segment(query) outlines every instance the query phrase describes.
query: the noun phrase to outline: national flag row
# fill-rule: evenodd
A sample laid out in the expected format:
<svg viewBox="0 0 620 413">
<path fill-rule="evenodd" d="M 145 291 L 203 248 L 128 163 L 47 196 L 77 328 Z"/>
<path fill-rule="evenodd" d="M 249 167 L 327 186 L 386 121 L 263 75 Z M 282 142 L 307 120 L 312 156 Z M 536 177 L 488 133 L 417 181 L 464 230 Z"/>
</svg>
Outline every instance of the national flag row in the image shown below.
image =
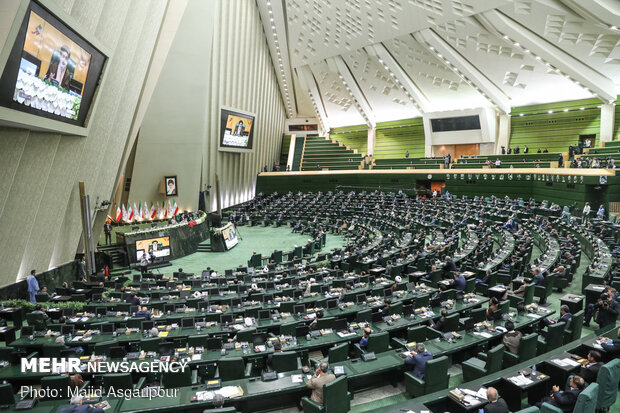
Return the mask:
<svg viewBox="0 0 620 413">
<path fill-rule="evenodd" d="M 155 203 L 151 202 L 150 209 L 147 202 L 137 204 L 134 201 L 133 208 L 130 202 L 126 206 L 117 204 L 115 218 L 116 222 L 124 222 L 128 223 L 133 222 L 148 221 L 171 218 L 179 213 L 179 208 L 175 199 L 174 201 L 168 200 L 168 206 L 163 200 L 160 206 L 159 201 Z"/>
</svg>

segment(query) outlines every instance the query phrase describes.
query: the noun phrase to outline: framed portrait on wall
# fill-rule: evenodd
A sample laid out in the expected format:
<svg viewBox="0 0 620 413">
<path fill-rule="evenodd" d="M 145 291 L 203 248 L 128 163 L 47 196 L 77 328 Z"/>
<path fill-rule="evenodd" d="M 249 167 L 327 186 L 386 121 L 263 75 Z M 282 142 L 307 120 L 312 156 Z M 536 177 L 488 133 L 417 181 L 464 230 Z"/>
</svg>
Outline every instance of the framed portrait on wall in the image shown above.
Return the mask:
<svg viewBox="0 0 620 413">
<path fill-rule="evenodd" d="M 166 176 L 164 177 L 164 181 L 165 193 L 167 197 L 178 196 L 178 186 L 177 177 L 176 175 L 172 175 L 170 176 Z"/>
</svg>

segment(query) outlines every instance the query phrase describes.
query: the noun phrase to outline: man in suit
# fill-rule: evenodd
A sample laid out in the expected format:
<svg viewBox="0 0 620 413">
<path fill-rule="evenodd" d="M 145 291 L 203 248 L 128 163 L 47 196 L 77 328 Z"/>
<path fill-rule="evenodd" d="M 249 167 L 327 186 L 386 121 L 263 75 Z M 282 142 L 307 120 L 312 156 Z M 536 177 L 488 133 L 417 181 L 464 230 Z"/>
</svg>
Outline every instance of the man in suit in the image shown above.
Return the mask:
<svg viewBox="0 0 620 413">
<path fill-rule="evenodd" d="M 104 409 L 94 407 L 89 404 L 83 405 L 83 396 L 78 395 L 71 398 L 70 405 L 59 410 L 59 413 L 104 413 Z"/>
<path fill-rule="evenodd" d="M 335 375 L 328 373 L 328 362 L 320 362 L 319 367 L 312 378 L 305 383 L 307 387 L 312 390 L 311 399 L 318 403 L 323 404 L 323 386 L 328 383 L 333 381 L 336 379 Z"/>
<path fill-rule="evenodd" d="M 363 336 L 359 343 L 360 348 L 362 349 L 366 349 L 368 346 L 369 337 L 371 333 L 371 329 L 367 327 L 364 330 Z"/>
<path fill-rule="evenodd" d="M 585 382 L 590 383 L 596 382 L 599 370 L 602 365 L 602 357 L 601 353 L 595 350 L 591 350 L 588 354 L 586 359 L 583 363 L 579 370 L 578 375 L 583 378 Z"/>
<path fill-rule="evenodd" d="M 520 343 L 522 336 L 522 332 L 514 330 L 514 323 L 509 320 L 505 322 L 505 327 L 507 331 L 502 338 L 502 342 L 509 351 L 514 354 L 518 354 Z"/>
<path fill-rule="evenodd" d="M 456 265 L 454 262 L 450 257 L 446 257 L 444 267 L 443 265 L 444 276 L 457 271 Z"/>
<path fill-rule="evenodd" d="M 571 317 L 572 319 L 572 315 L 569 311 L 569 307 L 566 305 L 562 305 L 560 309 L 561 317 L 557 320 L 553 318 L 546 318 L 542 320 L 544 325 L 548 326 L 555 323 L 564 322 L 565 324 L 569 324 Z"/>
<path fill-rule="evenodd" d="M 496 389 L 490 386 L 487 390 L 487 399 L 489 403 L 483 409 L 484 413 L 509 413 L 509 409 L 506 402 L 500 397 Z"/>
<path fill-rule="evenodd" d="M 430 321 L 430 326 L 435 329 L 439 331 L 443 331 L 444 326 L 446 323 L 446 318 L 448 314 L 448 312 L 446 309 L 442 309 L 441 312 L 441 316 L 436 322 Z"/>
<path fill-rule="evenodd" d="M 266 367 L 271 367 L 273 356 L 274 353 L 279 353 L 283 352 L 282 351 L 282 345 L 280 341 L 275 341 L 273 348 L 274 351 L 275 352 L 273 353 L 268 355 L 267 358 L 266 363 Z"/>
<path fill-rule="evenodd" d="M 416 377 L 420 379 L 424 379 L 426 366 L 427 361 L 432 360 L 433 356 L 431 352 L 426 350 L 424 344 L 418 343 L 415 347 L 415 351 L 411 351 L 409 357 L 408 355 L 405 359 L 404 363 L 412 368 L 412 374 Z"/>
<path fill-rule="evenodd" d="M 595 321 L 599 324 L 599 328 L 602 328 L 606 326 L 611 324 L 615 324 L 618 314 L 618 305 L 614 298 L 608 293 L 602 295 L 601 299 L 598 304 L 599 307 L 598 312 L 598 316 Z"/>
<path fill-rule="evenodd" d="M 29 298 L 31 303 L 36 303 L 36 294 L 40 289 L 36 276 L 36 271 L 32 270 L 26 280 L 27 282 Z"/>
<path fill-rule="evenodd" d="M 144 318 L 147 320 L 149 320 L 151 319 L 151 315 L 146 306 L 139 307 L 139 310 L 135 313 L 135 317 L 139 317 Z"/>
<path fill-rule="evenodd" d="M 583 378 L 575 374 L 570 381 L 570 386 L 568 391 L 560 391 L 559 386 L 555 385 L 552 388 L 552 392 L 550 396 L 546 397 L 535 405 L 539 408 L 543 403 L 547 403 L 553 406 L 560 408 L 563 412 L 572 413 L 579 395 L 585 387 L 585 383 Z"/>
<path fill-rule="evenodd" d="M 104 223 L 105 242 L 107 246 L 108 245 L 111 244 L 112 240 L 111 235 L 112 230 L 112 226 L 110 222 L 109 221 L 106 221 L 105 225 Z"/>
<path fill-rule="evenodd" d="M 57 83 L 62 89 L 69 90 L 70 83 L 71 79 L 71 74 L 68 68 L 68 64 L 70 56 L 70 51 L 67 45 L 63 45 L 60 50 L 59 60 L 54 62 L 50 64 L 46 73 L 44 79 L 53 81 Z"/>
<path fill-rule="evenodd" d="M 545 281 L 546 281 L 543 275 L 540 270 L 541 269 L 537 267 L 532 270 L 532 278 L 531 280 L 534 285 L 539 286 L 545 286 Z"/>
<path fill-rule="evenodd" d="M 612 339 L 605 337 L 601 338 L 601 345 L 603 349 L 609 354 L 615 357 L 620 356 L 620 329 L 618 329 L 618 339 Z"/>
</svg>

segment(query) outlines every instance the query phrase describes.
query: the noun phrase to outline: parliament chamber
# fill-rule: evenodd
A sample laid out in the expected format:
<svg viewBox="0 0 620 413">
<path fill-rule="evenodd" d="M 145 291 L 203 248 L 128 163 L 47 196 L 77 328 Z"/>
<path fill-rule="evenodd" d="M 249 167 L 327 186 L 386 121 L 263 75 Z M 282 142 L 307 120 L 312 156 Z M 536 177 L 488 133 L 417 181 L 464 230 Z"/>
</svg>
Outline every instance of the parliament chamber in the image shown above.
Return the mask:
<svg viewBox="0 0 620 413">
<path fill-rule="evenodd" d="M 62 413 L 361 412 L 454 413 L 620 413 L 620 175 L 620 10 L 615 0 L 1 0 L 0 9 L 0 412 Z"/>
</svg>

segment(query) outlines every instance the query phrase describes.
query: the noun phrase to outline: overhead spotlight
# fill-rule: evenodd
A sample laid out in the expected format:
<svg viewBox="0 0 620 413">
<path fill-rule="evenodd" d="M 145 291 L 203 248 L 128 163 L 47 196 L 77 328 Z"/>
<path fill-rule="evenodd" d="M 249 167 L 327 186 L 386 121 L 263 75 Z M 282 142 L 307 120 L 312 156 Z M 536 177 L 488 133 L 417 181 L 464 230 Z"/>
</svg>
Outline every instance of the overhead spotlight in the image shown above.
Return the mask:
<svg viewBox="0 0 620 413">
<path fill-rule="evenodd" d="M 585 110 L 585 108 L 583 107 L 581 107 L 580 110 Z"/>
<path fill-rule="evenodd" d="M 614 30 L 619 30 L 617 26 L 614 25 L 609 27 L 611 28 L 609 29 Z"/>
<path fill-rule="evenodd" d="M 553 113 L 553 110 L 549 110 L 548 113 L 551 114 Z"/>
<path fill-rule="evenodd" d="M 569 109 L 565 109 L 562 111 L 567 112 L 569 111 Z"/>
<path fill-rule="evenodd" d="M 522 113 L 518 116 L 524 116 L 524 114 Z"/>
</svg>

